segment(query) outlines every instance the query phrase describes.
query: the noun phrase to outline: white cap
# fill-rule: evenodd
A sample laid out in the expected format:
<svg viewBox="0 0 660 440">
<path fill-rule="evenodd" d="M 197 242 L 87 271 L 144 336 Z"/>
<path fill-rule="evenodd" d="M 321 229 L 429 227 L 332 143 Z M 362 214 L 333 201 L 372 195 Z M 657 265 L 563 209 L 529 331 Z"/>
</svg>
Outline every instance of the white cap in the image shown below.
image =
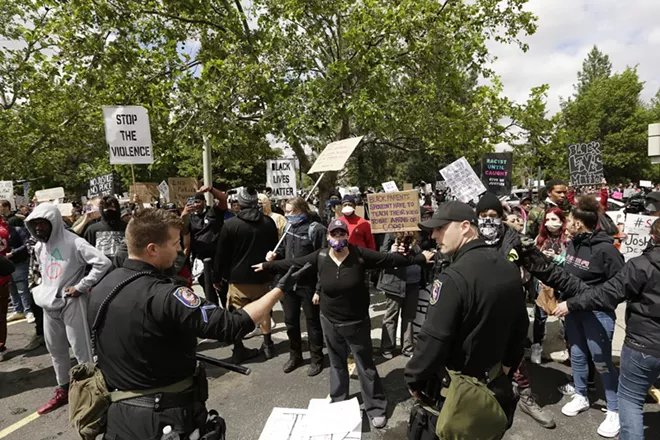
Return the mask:
<svg viewBox="0 0 660 440">
<path fill-rule="evenodd" d="M 172 431 L 172 427 L 169 425 L 168 425 L 163 428 L 163 434 L 166 435 L 170 434 Z"/>
</svg>

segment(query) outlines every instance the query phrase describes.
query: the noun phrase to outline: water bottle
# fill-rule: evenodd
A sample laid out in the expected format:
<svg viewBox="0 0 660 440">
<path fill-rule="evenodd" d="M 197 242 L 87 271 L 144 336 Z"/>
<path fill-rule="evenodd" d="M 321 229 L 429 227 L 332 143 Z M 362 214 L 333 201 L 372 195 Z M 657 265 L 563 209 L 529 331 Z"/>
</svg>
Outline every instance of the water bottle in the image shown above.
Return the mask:
<svg viewBox="0 0 660 440">
<path fill-rule="evenodd" d="M 176 433 L 170 425 L 168 425 L 163 428 L 163 434 L 161 438 L 161 440 L 180 440 L 180 437 L 178 433 Z"/>
</svg>

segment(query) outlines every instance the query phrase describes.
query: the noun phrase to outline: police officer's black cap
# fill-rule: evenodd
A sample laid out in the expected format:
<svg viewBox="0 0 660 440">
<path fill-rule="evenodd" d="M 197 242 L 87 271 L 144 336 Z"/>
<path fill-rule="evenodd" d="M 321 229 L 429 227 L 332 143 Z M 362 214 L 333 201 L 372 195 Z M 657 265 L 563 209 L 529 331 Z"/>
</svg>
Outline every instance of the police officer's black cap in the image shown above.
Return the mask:
<svg viewBox="0 0 660 440">
<path fill-rule="evenodd" d="M 477 222 L 477 218 L 475 212 L 468 204 L 457 201 L 449 201 L 441 204 L 430 219 L 419 224 L 420 228 L 430 230 L 435 228 L 439 228 L 451 222 L 459 222 L 468 221 L 476 226 Z"/>
</svg>

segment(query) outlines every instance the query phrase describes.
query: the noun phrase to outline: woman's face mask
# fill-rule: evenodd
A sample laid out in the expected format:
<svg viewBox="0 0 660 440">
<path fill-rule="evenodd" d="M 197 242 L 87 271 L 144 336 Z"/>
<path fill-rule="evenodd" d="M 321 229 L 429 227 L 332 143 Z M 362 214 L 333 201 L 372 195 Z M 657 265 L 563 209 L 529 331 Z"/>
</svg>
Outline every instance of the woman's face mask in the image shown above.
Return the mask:
<svg viewBox="0 0 660 440">
<path fill-rule="evenodd" d="M 561 229 L 562 225 L 561 222 L 559 222 L 549 221 L 545 223 L 546 228 L 551 232 L 556 232 Z"/>
<path fill-rule="evenodd" d="M 484 218 L 478 218 L 478 227 L 481 235 L 485 240 L 487 244 L 492 244 L 496 242 L 499 238 L 500 228 L 502 220 L 501 218 L 495 218 L 488 217 Z"/>
<path fill-rule="evenodd" d="M 344 248 L 348 245 L 348 241 L 349 240 L 345 239 L 338 240 L 334 238 L 330 238 L 329 243 L 330 247 L 337 252 L 342 252 Z"/>
<path fill-rule="evenodd" d="M 296 215 L 287 215 L 286 218 L 292 225 L 295 225 L 300 223 L 307 217 L 303 214 L 300 214 Z"/>
<path fill-rule="evenodd" d="M 342 212 L 345 215 L 349 216 L 354 214 L 355 208 L 349 205 L 343 207 Z"/>
</svg>

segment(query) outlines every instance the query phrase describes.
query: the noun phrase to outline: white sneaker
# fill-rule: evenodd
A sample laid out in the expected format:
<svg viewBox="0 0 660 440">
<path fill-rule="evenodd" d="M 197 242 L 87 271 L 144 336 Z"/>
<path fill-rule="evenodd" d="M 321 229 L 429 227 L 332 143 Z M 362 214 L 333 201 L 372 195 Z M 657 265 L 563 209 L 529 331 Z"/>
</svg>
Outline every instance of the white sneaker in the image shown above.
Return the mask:
<svg viewBox="0 0 660 440">
<path fill-rule="evenodd" d="M 6 350 L 5 351 L 1 351 L 0 354 L 0 362 L 4 361 L 4 357 Z"/>
<path fill-rule="evenodd" d="M 29 312 L 25 315 L 27 323 L 29 323 L 31 324 L 35 322 L 37 320 L 32 312 Z"/>
<path fill-rule="evenodd" d="M 253 337 L 262 335 L 262 333 L 261 329 L 259 325 L 257 325 L 255 329 L 251 332 L 245 335 L 244 338 L 244 339 L 248 339 Z"/>
<path fill-rule="evenodd" d="M 542 353 L 543 349 L 541 345 L 542 344 L 537 343 L 532 345 L 531 350 L 531 354 L 530 359 L 532 363 L 539 365 L 542 363 Z"/>
<path fill-rule="evenodd" d="M 569 382 L 565 384 L 558 387 L 559 392 L 564 395 L 567 396 L 571 396 L 575 394 L 575 389 L 573 384 Z"/>
<path fill-rule="evenodd" d="M 566 416 L 573 417 L 584 411 L 589 409 L 590 406 L 588 398 L 578 394 L 574 394 L 571 401 L 562 407 L 562 413 Z"/>
<path fill-rule="evenodd" d="M 271 330 L 275 329 L 277 327 L 277 323 L 271 318 Z"/>
<path fill-rule="evenodd" d="M 25 317 L 26 316 L 22 313 L 17 313 L 15 312 L 7 316 L 7 322 L 12 322 L 24 319 Z"/>
<path fill-rule="evenodd" d="M 600 436 L 607 438 L 612 438 L 616 437 L 619 433 L 620 429 L 620 425 L 619 412 L 608 411 L 605 419 L 600 425 L 597 431 Z"/>
</svg>

